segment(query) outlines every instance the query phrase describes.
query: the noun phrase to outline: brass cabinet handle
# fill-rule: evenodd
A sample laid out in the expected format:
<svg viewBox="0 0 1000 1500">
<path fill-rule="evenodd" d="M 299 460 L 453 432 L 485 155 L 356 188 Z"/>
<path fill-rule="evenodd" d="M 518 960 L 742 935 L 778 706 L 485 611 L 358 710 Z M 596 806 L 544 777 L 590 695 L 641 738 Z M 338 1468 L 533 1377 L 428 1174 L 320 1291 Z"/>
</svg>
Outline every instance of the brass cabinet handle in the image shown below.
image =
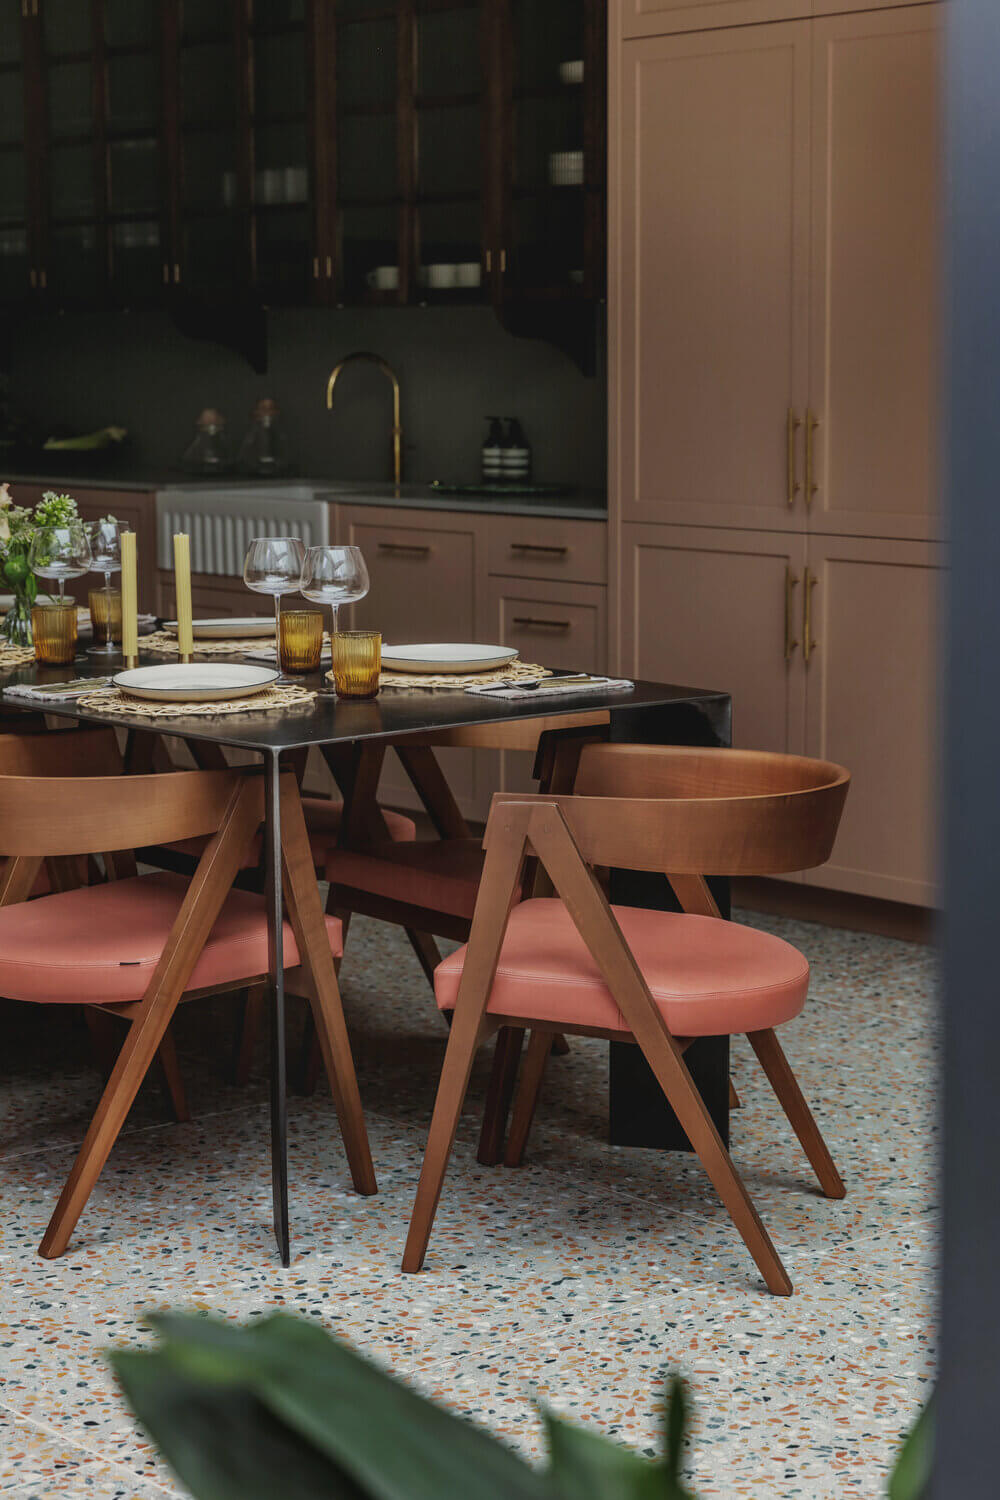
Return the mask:
<svg viewBox="0 0 1000 1500">
<path fill-rule="evenodd" d="M 556 620 L 532 617 L 513 617 L 512 625 L 533 628 L 540 628 L 549 629 L 561 632 L 565 632 L 571 630 L 571 622 L 566 620 Z"/>
<path fill-rule="evenodd" d="M 39 285 L 42 290 L 46 289 L 47 285 L 47 271 L 43 268 L 39 270 Z"/>
<path fill-rule="evenodd" d="M 175 284 L 179 284 L 181 279 L 181 268 L 180 263 L 175 263 L 173 270 L 173 279 Z"/>
<path fill-rule="evenodd" d="M 31 268 L 29 272 L 29 277 L 30 285 L 33 289 L 37 287 L 37 272 L 35 268 Z"/>
<path fill-rule="evenodd" d="M 803 621 L 803 646 L 804 659 L 807 664 L 818 644 L 817 640 L 812 636 L 812 593 L 819 580 L 807 567 L 805 571 L 804 586 Z"/>
<path fill-rule="evenodd" d="M 518 553 L 538 553 L 553 556 L 567 556 L 570 548 L 565 545 L 548 545 L 519 542 L 511 542 L 510 547 L 511 552 Z"/>
<path fill-rule="evenodd" d="M 796 432 L 802 424 L 793 408 L 789 407 L 787 411 L 786 422 L 786 440 L 787 450 L 786 473 L 786 495 L 788 507 L 792 507 L 801 487 L 796 476 Z"/>
<path fill-rule="evenodd" d="M 333 274 L 333 264 L 331 255 L 327 255 L 325 258 L 325 267 L 327 279 L 331 279 Z"/>
<path fill-rule="evenodd" d="M 492 272 L 492 251 L 488 248 L 485 252 L 485 269 L 488 274 Z"/>
<path fill-rule="evenodd" d="M 500 270 L 501 274 L 505 274 L 507 269 L 507 252 L 504 247 L 500 252 Z"/>
<path fill-rule="evenodd" d="M 429 544 L 409 544 L 398 542 L 392 542 L 380 541 L 377 545 L 378 552 L 393 553 L 399 552 L 407 554 L 429 556 L 432 550 Z"/>
<path fill-rule="evenodd" d="M 320 275 L 319 266 L 319 256 L 313 258 L 313 279 L 318 280 Z"/>
<path fill-rule="evenodd" d="M 806 484 L 805 494 L 807 506 L 811 505 L 813 498 L 819 488 L 814 479 L 815 455 L 814 435 L 821 422 L 811 409 L 807 411 L 806 422 L 805 452 Z"/>
<path fill-rule="evenodd" d="M 787 564 L 785 569 L 784 622 L 784 658 L 786 662 L 790 661 L 794 652 L 799 647 L 800 641 L 792 636 L 793 626 L 792 622 L 793 612 L 793 591 L 799 582 L 799 578 Z"/>
</svg>

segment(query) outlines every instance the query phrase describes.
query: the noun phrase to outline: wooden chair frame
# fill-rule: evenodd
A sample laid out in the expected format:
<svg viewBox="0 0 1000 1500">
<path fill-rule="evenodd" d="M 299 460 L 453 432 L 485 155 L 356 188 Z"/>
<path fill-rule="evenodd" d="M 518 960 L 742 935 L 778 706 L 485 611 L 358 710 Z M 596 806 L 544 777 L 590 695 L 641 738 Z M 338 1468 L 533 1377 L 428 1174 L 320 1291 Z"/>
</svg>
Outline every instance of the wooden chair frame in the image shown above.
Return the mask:
<svg viewBox="0 0 1000 1500">
<path fill-rule="evenodd" d="M 263 781 L 258 772 L 243 770 L 87 778 L 87 799 L 80 799 L 78 778 L 0 776 L 0 824 L 9 857 L 0 876 L 0 907 L 22 898 L 32 887 L 43 857 L 102 852 L 109 843 L 128 860 L 137 844 L 213 835 L 200 859 L 142 1000 L 103 1008 L 130 1021 L 130 1028 L 40 1247 L 42 1257 L 53 1258 L 63 1253 L 179 1002 L 218 992 L 189 990 L 190 977 L 263 818 Z M 363 1194 L 375 1193 L 376 1185 L 345 1020 L 295 778 L 289 772 L 281 776 L 282 876 L 286 908 L 301 959 L 298 976 L 310 1001 L 355 1188 Z M 262 974 L 249 982 L 268 982 Z"/>
<path fill-rule="evenodd" d="M 627 1033 L 560 1024 L 558 1030 L 638 1044 L 772 1293 L 788 1296 L 792 1284 L 683 1060 L 692 1039 L 672 1036 L 627 943 L 592 866 L 666 871 L 684 912 L 719 915 L 701 870 L 722 874 L 744 873 L 748 867 L 804 868 L 829 856 L 850 778 L 841 768 L 808 761 L 728 751 L 668 751 L 662 747 L 600 746 L 585 750 L 578 773 L 579 796 L 494 797 L 485 840 L 487 856 L 403 1260 L 403 1271 L 417 1272 L 422 1266 L 477 1047 L 499 1027 L 533 1027 L 505 1159 L 513 1166 L 521 1160 L 555 1026 L 487 1011 L 506 930 L 526 858 L 535 857 L 546 871 L 629 1025 Z M 827 1196 L 843 1198 L 845 1188 L 773 1030 L 750 1033 L 752 1046 Z M 645 797 L 605 796 L 609 780 L 616 790 L 644 789 Z M 659 780 L 664 794 L 650 798 L 648 792 Z M 724 766 L 716 758 L 737 757 Z"/>
</svg>

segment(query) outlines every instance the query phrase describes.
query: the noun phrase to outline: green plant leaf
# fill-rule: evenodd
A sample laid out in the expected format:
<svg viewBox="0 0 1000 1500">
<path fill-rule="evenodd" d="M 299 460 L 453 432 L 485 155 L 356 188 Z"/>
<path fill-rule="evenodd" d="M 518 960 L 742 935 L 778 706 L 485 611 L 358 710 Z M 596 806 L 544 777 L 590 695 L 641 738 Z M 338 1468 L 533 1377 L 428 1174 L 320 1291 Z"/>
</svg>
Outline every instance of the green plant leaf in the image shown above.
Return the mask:
<svg viewBox="0 0 1000 1500">
<path fill-rule="evenodd" d="M 160 1351 L 133 1357 L 160 1360 L 175 1382 L 189 1382 L 203 1404 L 211 1406 L 213 1389 L 222 1396 L 235 1391 L 254 1400 L 295 1437 L 303 1452 L 321 1455 L 371 1500 L 437 1500 L 454 1495 L 466 1500 L 553 1500 L 549 1481 L 483 1431 L 433 1405 L 347 1347 L 332 1339 L 319 1325 L 278 1313 L 245 1329 L 201 1317 L 167 1314 L 150 1319 L 164 1340 Z M 139 1416 L 166 1453 L 167 1436 L 157 1404 L 146 1402 Z M 211 1451 L 215 1438 L 210 1423 L 203 1430 L 200 1446 Z M 121 1379 L 131 1400 L 131 1367 L 123 1367 Z M 222 1493 L 196 1492 L 201 1500 L 226 1500 Z M 179 1437 L 171 1430 L 170 1442 L 175 1449 Z"/>
<path fill-rule="evenodd" d="M 934 1424 L 933 1399 L 923 1409 L 903 1444 L 889 1483 L 889 1500 L 920 1500 L 925 1493 L 930 1480 L 934 1447 Z"/>
<path fill-rule="evenodd" d="M 687 1399 L 684 1383 L 679 1376 L 673 1375 L 667 1387 L 665 1434 L 665 1458 L 667 1471 L 675 1483 L 680 1484 L 684 1445 L 688 1423 Z"/>
<path fill-rule="evenodd" d="M 653 1462 L 595 1433 L 563 1421 L 543 1408 L 552 1461 L 551 1472 L 559 1493 L 567 1500 L 695 1500 L 681 1482 L 681 1464 L 687 1417 L 683 1381 L 673 1376 L 668 1389 L 666 1416 L 666 1455 L 663 1461 Z"/>
<path fill-rule="evenodd" d="M 186 1375 L 177 1375 L 159 1352 L 120 1351 L 111 1356 L 112 1364 L 138 1418 L 156 1438 L 159 1448 L 180 1479 L 198 1500 L 273 1500 L 279 1478 L 281 1500 L 364 1500 L 364 1493 L 326 1457 L 303 1443 L 297 1434 L 275 1418 L 254 1396 L 236 1387 L 199 1384 Z"/>
</svg>

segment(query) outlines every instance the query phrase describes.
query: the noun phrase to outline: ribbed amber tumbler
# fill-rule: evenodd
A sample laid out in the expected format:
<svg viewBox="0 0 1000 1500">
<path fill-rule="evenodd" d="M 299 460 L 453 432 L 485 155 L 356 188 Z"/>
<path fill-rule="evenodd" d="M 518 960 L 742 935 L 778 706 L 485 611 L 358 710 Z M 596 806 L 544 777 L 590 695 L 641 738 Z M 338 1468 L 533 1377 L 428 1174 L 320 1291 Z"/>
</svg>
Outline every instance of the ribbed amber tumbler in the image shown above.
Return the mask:
<svg viewBox="0 0 1000 1500">
<path fill-rule="evenodd" d="M 334 687 L 339 697 L 361 699 L 374 698 L 378 694 L 381 666 L 381 634 L 375 632 L 349 631 L 334 633 L 332 637 L 332 658 Z"/>
<path fill-rule="evenodd" d="M 72 662 L 76 654 L 77 640 L 77 606 L 75 601 L 68 599 L 64 601 L 32 605 L 32 628 L 35 657 L 39 662 L 49 664 L 64 664 Z"/>
<path fill-rule="evenodd" d="M 280 670 L 285 673 L 299 675 L 319 670 L 322 650 L 324 615 L 319 611 L 282 611 L 279 617 L 280 623 L 278 649 Z"/>
<path fill-rule="evenodd" d="M 108 591 L 103 588 L 89 591 L 88 600 L 93 631 L 93 645 L 98 646 L 105 646 L 109 643 L 120 644 L 122 640 L 122 605 L 121 594 L 119 590 Z"/>
</svg>

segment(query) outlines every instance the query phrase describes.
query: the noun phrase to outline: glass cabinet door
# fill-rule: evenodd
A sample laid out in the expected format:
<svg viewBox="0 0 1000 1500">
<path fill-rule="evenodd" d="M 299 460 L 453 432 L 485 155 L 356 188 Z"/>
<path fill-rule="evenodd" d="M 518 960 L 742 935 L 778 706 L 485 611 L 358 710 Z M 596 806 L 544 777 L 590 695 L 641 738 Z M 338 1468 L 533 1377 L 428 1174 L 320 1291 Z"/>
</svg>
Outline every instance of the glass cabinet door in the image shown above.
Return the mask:
<svg viewBox="0 0 1000 1500">
<path fill-rule="evenodd" d="M 157 0 L 103 0 L 103 84 L 104 126 L 101 151 L 105 161 L 102 174 L 106 195 L 105 251 L 112 294 L 126 302 L 152 297 L 161 286 L 167 257 L 162 233 L 161 48 L 160 10 Z"/>
<path fill-rule="evenodd" d="M 405 246 L 406 207 L 401 180 L 397 115 L 399 39 L 398 6 L 374 0 L 343 0 L 337 5 L 335 94 L 336 124 L 335 241 L 330 251 L 336 301 L 348 303 L 392 303 L 406 300 L 409 271 Z"/>
<path fill-rule="evenodd" d="M 596 128 L 595 109 L 603 106 L 603 52 L 597 20 L 598 0 L 551 0 L 543 7 L 526 0 L 507 0 L 511 72 L 506 84 L 512 169 L 504 227 L 504 290 L 553 298 L 599 295 L 601 223 L 604 181 L 603 130 Z"/>
<path fill-rule="evenodd" d="M 464 0 L 442 5 L 439 0 L 418 0 L 415 21 L 415 169 L 413 245 L 418 299 L 430 302 L 481 301 L 487 297 L 483 265 L 486 138 L 484 68 L 484 5 Z"/>
<path fill-rule="evenodd" d="M 37 274 L 52 294 L 66 300 L 93 300 L 102 288 L 104 265 L 98 246 L 98 224 L 104 216 L 97 152 L 98 123 L 94 103 L 96 60 L 91 8 L 72 0 L 47 0 L 40 8 L 42 57 L 45 75 L 45 141 L 43 263 Z"/>
<path fill-rule="evenodd" d="M 245 280 L 245 237 L 237 210 L 239 169 L 237 99 L 238 64 L 236 12 L 231 0 L 182 0 L 177 56 L 178 164 L 179 249 L 169 271 L 171 281 L 197 293 L 222 292 Z"/>
<path fill-rule="evenodd" d="M 19 8 L 7 5 L 0 13 L 0 303 L 20 300 L 29 291 L 29 208 L 25 129 L 25 106 L 22 61 L 22 21 Z"/>
<path fill-rule="evenodd" d="M 250 105 L 253 171 L 251 236 L 254 283 L 265 300 L 301 304 L 311 296 L 311 151 L 308 128 L 306 15 L 304 0 L 256 0 L 251 30 L 252 88 Z"/>
</svg>

